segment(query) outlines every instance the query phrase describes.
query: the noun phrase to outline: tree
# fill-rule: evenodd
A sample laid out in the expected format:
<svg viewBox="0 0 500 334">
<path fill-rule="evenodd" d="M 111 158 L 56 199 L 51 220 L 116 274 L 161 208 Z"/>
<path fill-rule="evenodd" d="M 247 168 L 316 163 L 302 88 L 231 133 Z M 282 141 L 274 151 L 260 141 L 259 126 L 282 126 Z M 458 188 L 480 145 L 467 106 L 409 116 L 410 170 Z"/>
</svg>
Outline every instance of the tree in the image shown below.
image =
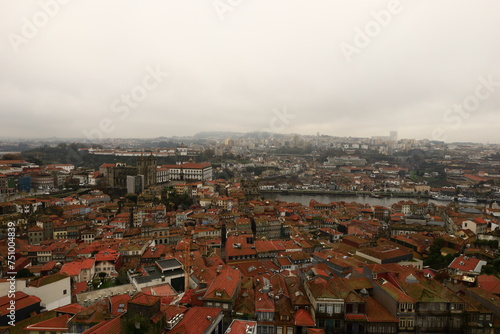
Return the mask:
<svg viewBox="0 0 500 334">
<path fill-rule="evenodd" d="M 138 199 L 138 195 L 136 194 L 127 194 L 126 197 L 126 199 L 131 201 L 137 204 Z"/>
<path fill-rule="evenodd" d="M 27 268 L 23 268 L 17 272 L 16 278 L 20 278 L 31 277 L 33 276 L 29 269 Z"/>
<path fill-rule="evenodd" d="M 139 333 L 149 333 L 151 328 L 151 324 L 148 318 L 142 317 L 138 314 L 134 314 L 132 315 L 127 317 L 125 332 L 126 333 L 136 334 Z"/>
<path fill-rule="evenodd" d="M 444 239 L 440 238 L 436 238 L 433 243 L 430 247 L 430 252 L 428 257 L 424 261 L 424 265 L 436 270 L 443 269 L 447 267 L 452 262 L 455 257 L 454 255 L 449 254 L 445 256 L 441 255 L 441 250 L 444 246 Z"/>
<path fill-rule="evenodd" d="M 129 279 L 127 274 L 127 270 L 126 268 L 122 268 L 118 271 L 118 275 L 116 278 L 116 285 L 122 285 L 127 284 L 129 283 Z"/>
<path fill-rule="evenodd" d="M 9 153 L 11 154 L 6 154 L 1 157 L 5 160 L 22 160 L 22 158 L 20 154 L 15 154 Z"/>
</svg>

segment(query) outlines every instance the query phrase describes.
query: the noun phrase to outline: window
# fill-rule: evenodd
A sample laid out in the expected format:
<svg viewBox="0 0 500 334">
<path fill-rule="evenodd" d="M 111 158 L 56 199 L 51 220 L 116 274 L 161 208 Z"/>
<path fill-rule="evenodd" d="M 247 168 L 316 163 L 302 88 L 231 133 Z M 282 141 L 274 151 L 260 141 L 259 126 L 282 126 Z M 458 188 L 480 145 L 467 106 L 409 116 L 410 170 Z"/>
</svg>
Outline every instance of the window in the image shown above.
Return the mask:
<svg viewBox="0 0 500 334">
<path fill-rule="evenodd" d="M 274 334 L 274 330 L 272 326 L 264 326 L 258 325 L 258 333 L 261 334 Z"/>
<path fill-rule="evenodd" d="M 63 295 L 66 295 L 67 294 L 67 290 L 65 288 L 63 291 Z"/>
<path fill-rule="evenodd" d="M 277 334 L 283 334 L 283 327 L 281 326 L 277 326 L 276 331 Z"/>
<path fill-rule="evenodd" d="M 325 311 L 325 304 L 319 303 L 318 306 L 318 312 L 320 313 L 324 313 Z"/>
<path fill-rule="evenodd" d="M 286 333 L 289 334 L 293 334 L 294 332 L 294 328 L 292 327 L 287 327 L 287 329 Z"/>
<path fill-rule="evenodd" d="M 353 304 L 346 304 L 346 313 L 353 313 Z"/>
<path fill-rule="evenodd" d="M 341 304 L 335 304 L 334 307 L 334 311 L 337 315 L 338 314 L 342 312 L 342 308 Z"/>
<path fill-rule="evenodd" d="M 333 312 L 333 305 L 331 304 L 327 304 L 327 308 L 325 309 L 328 311 L 325 311 L 329 314 L 332 314 Z"/>
<path fill-rule="evenodd" d="M 412 318 L 408 318 L 407 321 L 407 327 L 409 328 L 413 328 L 414 326 L 414 319 Z"/>
<path fill-rule="evenodd" d="M 399 324 L 399 328 L 406 328 L 406 318 L 401 318 Z"/>
</svg>

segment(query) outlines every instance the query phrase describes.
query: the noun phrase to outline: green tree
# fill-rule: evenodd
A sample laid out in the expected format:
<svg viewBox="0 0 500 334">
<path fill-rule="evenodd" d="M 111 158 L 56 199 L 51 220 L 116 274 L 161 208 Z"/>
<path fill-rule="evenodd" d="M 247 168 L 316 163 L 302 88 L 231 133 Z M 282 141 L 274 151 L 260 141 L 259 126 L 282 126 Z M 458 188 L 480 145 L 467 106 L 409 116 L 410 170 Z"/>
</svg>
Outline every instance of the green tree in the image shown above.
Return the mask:
<svg viewBox="0 0 500 334">
<path fill-rule="evenodd" d="M 126 197 L 126 199 L 131 201 L 137 204 L 138 199 L 138 195 L 136 194 L 127 194 Z"/>
<path fill-rule="evenodd" d="M 17 272 L 16 278 L 22 278 L 31 277 L 33 276 L 29 269 L 27 268 L 23 268 Z"/>
<path fill-rule="evenodd" d="M 138 314 L 134 314 L 130 316 L 129 316 L 126 322 L 125 331 L 125 333 L 135 334 L 142 333 L 150 333 L 151 325 L 151 324 L 148 318 L 142 317 Z"/>
<path fill-rule="evenodd" d="M 128 284 L 129 282 L 129 281 L 126 268 L 122 268 L 118 271 L 118 275 L 116 278 L 116 285 L 121 285 Z"/>
<path fill-rule="evenodd" d="M 445 256 L 441 255 L 441 250 L 445 244 L 444 239 L 440 238 L 436 238 L 433 243 L 430 247 L 430 252 L 428 257 L 424 261 L 424 265 L 436 270 L 443 269 L 447 267 L 451 263 L 456 256 L 449 254 Z"/>
</svg>

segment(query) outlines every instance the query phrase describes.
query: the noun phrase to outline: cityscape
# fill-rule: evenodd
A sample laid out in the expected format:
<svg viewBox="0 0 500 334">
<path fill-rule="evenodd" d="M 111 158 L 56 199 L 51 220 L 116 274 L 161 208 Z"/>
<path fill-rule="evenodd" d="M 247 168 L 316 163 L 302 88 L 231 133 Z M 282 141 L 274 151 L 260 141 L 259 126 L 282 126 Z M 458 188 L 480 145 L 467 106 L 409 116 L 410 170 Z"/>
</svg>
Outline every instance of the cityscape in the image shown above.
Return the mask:
<svg viewBox="0 0 500 334">
<path fill-rule="evenodd" d="M 13 295 L 16 307 L 15 328 L 28 333 L 223 333 L 241 332 L 249 333 L 495 333 L 499 327 L 500 264 L 498 260 L 500 237 L 500 145 L 400 139 L 397 131 L 389 131 L 387 136 L 363 138 L 292 134 L 207 132 L 184 138 L 130 139 L 107 139 L 94 143 L 56 139 L 3 139 L 0 143 L 0 215 L 2 266 L 1 326 L 11 327 L 9 294 Z"/>
<path fill-rule="evenodd" d="M 500 334 L 500 19 L 500 1 L 491 0 L 375 0 L 365 1 L 317 0 L 100 1 L 25 0 L 2 2 L 0 13 L 0 278 L 0 334 L 490 334 Z"/>
</svg>

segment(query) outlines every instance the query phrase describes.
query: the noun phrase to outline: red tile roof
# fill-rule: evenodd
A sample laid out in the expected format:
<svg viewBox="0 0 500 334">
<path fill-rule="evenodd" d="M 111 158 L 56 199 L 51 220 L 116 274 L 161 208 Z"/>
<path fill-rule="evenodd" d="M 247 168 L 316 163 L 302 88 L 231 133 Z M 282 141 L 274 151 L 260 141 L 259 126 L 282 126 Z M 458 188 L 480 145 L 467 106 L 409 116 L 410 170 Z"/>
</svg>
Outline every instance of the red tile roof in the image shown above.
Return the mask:
<svg viewBox="0 0 500 334">
<path fill-rule="evenodd" d="M 43 228 L 38 226 L 39 225 L 35 225 L 31 227 L 28 230 L 28 232 L 36 232 L 43 231 Z"/>
<path fill-rule="evenodd" d="M 477 224 L 487 224 L 489 223 L 482 218 L 475 218 L 473 221 Z"/>
<path fill-rule="evenodd" d="M 256 312 L 275 312 L 275 307 L 274 300 L 270 298 L 267 294 L 262 292 L 256 291 L 255 296 L 255 308 Z"/>
<path fill-rule="evenodd" d="M 481 275 L 477 277 L 478 286 L 494 294 L 499 295 L 500 295 L 500 279 L 495 276 L 489 275 Z"/>
<path fill-rule="evenodd" d="M 213 283 L 211 284 L 204 297 L 204 299 L 222 299 L 226 300 L 231 299 L 235 296 L 235 293 L 238 288 L 241 281 L 241 275 L 239 271 L 228 267 L 220 272 L 220 273 L 215 279 Z M 218 292 L 222 295 L 217 296 Z"/>
<path fill-rule="evenodd" d="M 47 285 L 67 278 L 70 277 L 66 274 L 62 273 L 57 273 L 52 275 L 41 277 L 33 281 L 29 282 L 29 286 L 35 287 L 39 287 Z"/>
<path fill-rule="evenodd" d="M 324 329 L 314 328 L 308 328 L 307 330 L 307 334 L 324 334 L 325 332 L 325 330 Z"/>
<path fill-rule="evenodd" d="M 117 295 L 110 297 L 111 310 L 111 314 L 115 316 L 119 315 L 127 310 L 127 302 L 132 298 L 127 294 L 123 294 L 121 295 Z"/>
<path fill-rule="evenodd" d="M 455 258 L 449 266 L 449 268 L 466 272 L 470 272 L 474 271 L 481 260 L 475 258 L 462 256 L 460 256 Z"/>
<path fill-rule="evenodd" d="M 211 165 L 210 163 L 183 163 L 185 164 L 175 165 L 171 165 L 165 164 L 160 167 L 165 168 L 174 169 L 172 168 L 179 169 L 179 168 L 186 169 L 202 169 L 208 167 L 212 166 Z"/>
<path fill-rule="evenodd" d="M 172 333 L 181 334 L 203 334 L 209 326 L 211 326 L 213 322 L 222 312 L 222 308 L 200 307 L 191 307 L 185 314 L 183 318 L 171 331 Z"/>
<path fill-rule="evenodd" d="M 165 305 L 167 306 L 162 306 L 161 310 L 163 313 L 165 317 L 165 320 L 168 321 L 175 317 L 176 315 L 184 313 L 189 309 L 183 306 L 173 305 Z"/>
<path fill-rule="evenodd" d="M 251 321 L 236 319 L 234 319 L 227 330 L 226 330 L 225 334 L 246 334 L 247 332 L 247 328 L 257 326 L 257 322 L 255 321 Z"/>
<path fill-rule="evenodd" d="M 86 281 L 82 281 L 84 282 L 75 283 L 74 286 L 72 293 L 74 296 L 80 293 L 87 291 L 88 286 Z"/>
<path fill-rule="evenodd" d="M 85 308 L 76 303 L 73 303 L 68 305 L 60 307 L 54 310 L 54 311 L 62 313 L 66 313 L 72 315 L 73 315 L 79 312 Z"/>
<path fill-rule="evenodd" d="M 309 310 L 301 309 L 299 309 L 295 314 L 295 326 L 302 326 L 313 327 L 315 326 L 315 322 L 310 313 Z"/>
<path fill-rule="evenodd" d="M 382 322 L 386 323 L 391 322 L 397 323 L 398 319 L 396 318 L 376 300 L 372 297 L 365 297 L 366 309 L 366 313 L 367 319 L 370 323 L 377 322 Z"/>
<path fill-rule="evenodd" d="M 165 297 L 178 295 L 168 282 L 167 284 L 160 285 L 152 287 L 147 287 L 142 289 L 143 292 L 150 295 L 160 296 Z"/>
<path fill-rule="evenodd" d="M 352 320 L 365 321 L 367 320 L 367 316 L 364 314 L 345 314 L 344 316 L 346 320 Z"/>
<path fill-rule="evenodd" d="M 68 325 L 67 323 L 70 317 L 70 314 L 65 314 L 58 317 L 39 322 L 25 327 L 24 331 L 54 331 L 66 332 L 68 329 Z"/>
<path fill-rule="evenodd" d="M 29 295 L 22 292 L 17 292 L 14 294 L 14 298 L 10 298 L 6 295 L 0 298 L 0 315 L 4 315 L 9 313 L 8 307 L 10 307 L 11 300 L 16 300 L 16 310 L 19 310 L 37 303 L 41 303 L 41 299 L 35 296 Z"/>
<path fill-rule="evenodd" d="M 115 318 L 107 321 L 104 321 L 96 325 L 81 334 L 98 334 L 123 333 L 124 331 L 121 326 L 121 316 L 119 316 Z"/>
<path fill-rule="evenodd" d="M 142 292 L 137 293 L 133 298 L 128 301 L 128 303 L 141 304 L 139 305 L 151 306 L 160 301 L 162 297 L 156 296 L 148 295 Z"/>
</svg>

